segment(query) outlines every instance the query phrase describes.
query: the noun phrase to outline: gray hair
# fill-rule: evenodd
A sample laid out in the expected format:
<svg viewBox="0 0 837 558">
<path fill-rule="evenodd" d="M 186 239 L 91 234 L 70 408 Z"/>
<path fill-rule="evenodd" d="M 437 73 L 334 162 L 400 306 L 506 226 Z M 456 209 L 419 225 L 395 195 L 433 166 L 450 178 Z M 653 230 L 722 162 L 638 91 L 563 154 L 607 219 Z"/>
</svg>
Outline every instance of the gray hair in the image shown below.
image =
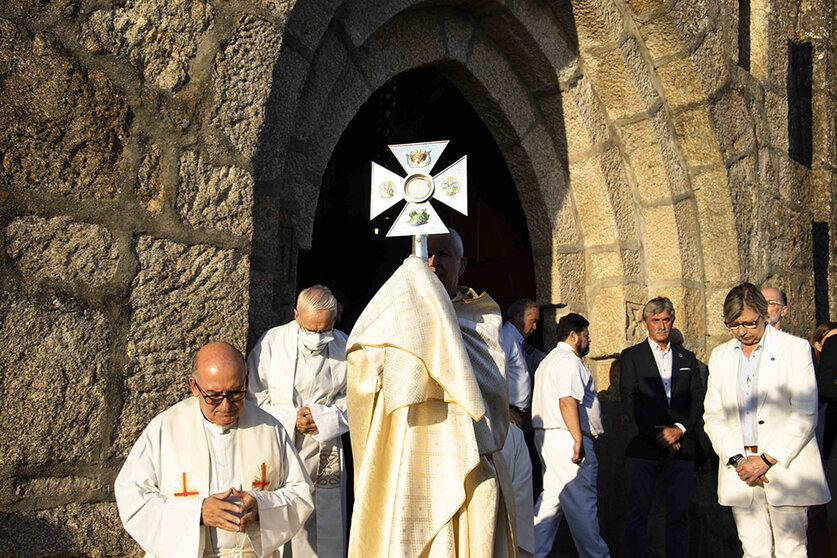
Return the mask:
<svg viewBox="0 0 837 558">
<path fill-rule="evenodd" d="M 337 312 L 337 299 L 326 285 L 317 284 L 301 291 L 298 296 L 296 307 L 298 311 L 317 311 L 326 310 L 334 314 Z"/>
<path fill-rule="evenodd" d="M 464 256 L 464 249 L 463 242 L 460 236 L 457 231 L 452 228 L 448 228 L 448 234 L 452 240 L 456 251 L 455 255 L 457 260 L 461 260 Z"/>
<path fill-rule="evenodd" d="M 646 321 L 651 314 L 660 314 L 666 311 L 670 314 L 671 318 L 675 319 L 675 309 L 670 299 L 666 297 L 655 297 L 647 302 L 643 309 L 642 320 Z"/>
<path fill-rule="evenodd" d="M 755 311 L 762 317 L 766 317 L 768 306 L 765 298 L 756 286 L 746 281 L 730 290 L 725 299 L 723 307 L 723 315 L 725 322 L 730 323 L 737 319 L 743 313 L 745 305 Z"/>
<path fill-rule="evenodd" d="M 510 305 L 506 312 L 506 319 L 510 321 L 519 315 L 524 314 L 531 308 L 538 308 L 538 304 L 532 300 L 523 298 L 525 299 L 519 299 Z"/>
</svg>

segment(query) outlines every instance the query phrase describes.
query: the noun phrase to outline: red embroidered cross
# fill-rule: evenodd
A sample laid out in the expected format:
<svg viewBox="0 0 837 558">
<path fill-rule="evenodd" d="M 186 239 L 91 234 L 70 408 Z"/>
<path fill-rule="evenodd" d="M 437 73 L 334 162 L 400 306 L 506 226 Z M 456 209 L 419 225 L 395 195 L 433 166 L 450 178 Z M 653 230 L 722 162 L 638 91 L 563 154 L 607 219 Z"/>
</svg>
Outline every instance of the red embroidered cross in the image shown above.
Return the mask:
<svg viewBox="0 0 837 558">
<path fill-rule="evenodd" d="M 174 493 L 174 497 L 182 497 L 195 496 L 200 493 L 197 491 L 189 491 L 187 487 L 187 479 L 186 474 L 184 471 L 182 474 L 183 490 L 182 492 Z"/>
<path fill-rule="evenodd" d="M 263 462 L 261 465 L 261 481 L 254 480 L 252 484 L 254 488 L 258 487 L 261 490 L 265 490 L 265 487 L 271 483 L 266 480 L 266 463 Z"/>
</svg>

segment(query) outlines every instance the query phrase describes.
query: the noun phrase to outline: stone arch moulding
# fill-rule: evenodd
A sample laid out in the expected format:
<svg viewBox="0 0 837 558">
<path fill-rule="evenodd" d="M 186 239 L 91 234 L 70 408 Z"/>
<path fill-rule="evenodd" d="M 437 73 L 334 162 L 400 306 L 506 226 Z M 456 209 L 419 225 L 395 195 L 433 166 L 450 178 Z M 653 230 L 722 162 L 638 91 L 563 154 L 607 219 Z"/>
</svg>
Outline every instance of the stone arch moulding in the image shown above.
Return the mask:
<svg viewBox="0 0 837 558">
<path fill-rule="evenodd" d="M 292 209 L 297 245 L 305 250 L 310 244 L 319 185 L 333 148 L 359 108 L 374 91 L 393 76 L 413 68 L 432 65 L 442 70 L 476 109 L 497 141 L 516 184 L 527 220 L 536 261 L 539 297 L 552 298 L 550 278 L 554 273 L 551 258 L 554 221 L 568 190 L 563 126 L 554 126 L 543 116 L 529 84 L 524 83 L 507 58 L 470 13 L 441 7 L 398 12 L 375 29 L 363 31 L 352 27 L 370 20 L 359 13 L 344 11 L 342 19 L 330 21 L 305 57 L 299 54 L 301 41 L 287 39 L 294 34 L 295 11 L 290 17 L 285 39 L 293 45 L 278 61 L 271 104 L 283 107 L 281 115 L 268 108 L 267 134 L 260 142 L 271 149 L 256 156 L 275 162 L 257 167 L 275 168 L 275 174 L 258 177 L 264 195 L 278 195 Z M 553 83 L 539 86 L 545 91 L 552 88 L 551 101 L 561 110 L 557 83 L 551 66 L 543 57 L 539 61 L 542 75 L 552 75 Z M 287 86 L 302 67 L 306 74 L 293 89 Z M 560 131 L 559 137 L 553 137 L 553 130 Z M 367 9 L 358 3 L 357 10 Z"/>
<path fill-rule="evenodd" d="M 472 12 L 439 5 L 409 9 L 411 2 L 391 2 L 369 7 L 367 2 L 324 3 L 301 0 L 292 8 L 273 78 L 273 85 L 256 159 L 257 176 L 256 199 L 279 199 L 292 218 L 296 246 L 305 249 L 310 245 L 320 181 L 333 148 L 355 113 L 372 92 L 397 73 L 425 65 L 439 66 L 478 111 L 503 152 L 526 215 L 535 258 L 538 298 L 544 302 L 564 302 L 572 309 L 589 313 L 612 340 L 612 346 L 602 347 L 599 355 L 614 354 L 625 342 L 624 319 L 627 300 L 683 287 L 676 277 L 653 286 L 647 271 L 656 254 L 649 253 L 646 224 L 667 211 L 679 240 L 672 256 L 680 267 L 694 270 L 689 285 L 699 293 L 690 303 L 701 318 L 694 338 L 711 334 L 704 329 L 706 308 L 718 298 L 704 291 L 704 282 L 721 276 L 715 271 L 704 277 L 706 246 L 699 238 L 704 231 L 713 239 L 729 240 L 728 229 L 734 230 L 731 211 L 720 214 L 706 200 L 730 204 L 723 167 L 689 160 L 695 153 L 719 161 L 717 138 L 698 146 L 688 142 L 690 132 L 711 126 L 704 111 L 706 96 L 674 81 L 686 70 L 677 65 L 663 77 L 624 5 L 609 0 L 543 3 L 486 3 Z M 680 174 L 667 168 L 661 178 L 669 193 L 644 199 L 638 185 L 639 158 L 622 139 L 629 125 L 641 122 L 659 144 L 662 160 L 679 160 Z M 636 116 L 621 109 L 607 92 L 622 81 L 640 81 L 637 90 L 651 82 L 659 93 L 652 103 L 639 104 Z M 617 61 L 616 69 L 599 55 L 603 52 Z M 680 249 L 686 245 L 698 246 L 697 254 Z M 713 194 L 696 199 L 696 191 Z"/>
</svg>

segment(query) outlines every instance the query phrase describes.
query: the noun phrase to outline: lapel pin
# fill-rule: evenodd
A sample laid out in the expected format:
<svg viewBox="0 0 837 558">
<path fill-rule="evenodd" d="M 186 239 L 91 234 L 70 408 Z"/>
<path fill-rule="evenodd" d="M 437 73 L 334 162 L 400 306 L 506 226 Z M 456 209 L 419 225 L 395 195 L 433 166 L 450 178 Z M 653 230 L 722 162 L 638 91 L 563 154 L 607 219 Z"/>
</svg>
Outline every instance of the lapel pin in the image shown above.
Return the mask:
<svg viewBox="0 0 837 558">
<path fill-rule="evenodd" d="M 678 353 L 678 357 L 680 358 L 684 358 L 683 357 L 682 353 Z"/>
</svg>

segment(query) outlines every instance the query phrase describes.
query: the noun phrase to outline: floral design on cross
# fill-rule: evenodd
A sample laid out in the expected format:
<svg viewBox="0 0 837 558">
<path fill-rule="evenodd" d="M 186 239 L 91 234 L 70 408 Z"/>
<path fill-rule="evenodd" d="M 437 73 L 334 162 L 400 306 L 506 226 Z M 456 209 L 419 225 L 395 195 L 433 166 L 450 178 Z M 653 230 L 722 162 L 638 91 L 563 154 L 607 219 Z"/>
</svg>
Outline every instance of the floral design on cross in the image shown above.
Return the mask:
<svg viewBox="0 0 837 558">
<path fill-rule="evenodd" d="M 449 142 L 442 141 L 389 145 L 389 149 L 393 153 L 407 175 L 403 177 L 374 162 L 371 163 L 371 188 L 370 219 L 373 219 L 402 200 L 407 201 L 386 236 L 420 236 L 432 234 L 443 234 L 449 231 L 429 201 L 434 199 L 467 216 L 467 155 L 463 157 L 436 175 L 429 174 Z"/>
</svg>

